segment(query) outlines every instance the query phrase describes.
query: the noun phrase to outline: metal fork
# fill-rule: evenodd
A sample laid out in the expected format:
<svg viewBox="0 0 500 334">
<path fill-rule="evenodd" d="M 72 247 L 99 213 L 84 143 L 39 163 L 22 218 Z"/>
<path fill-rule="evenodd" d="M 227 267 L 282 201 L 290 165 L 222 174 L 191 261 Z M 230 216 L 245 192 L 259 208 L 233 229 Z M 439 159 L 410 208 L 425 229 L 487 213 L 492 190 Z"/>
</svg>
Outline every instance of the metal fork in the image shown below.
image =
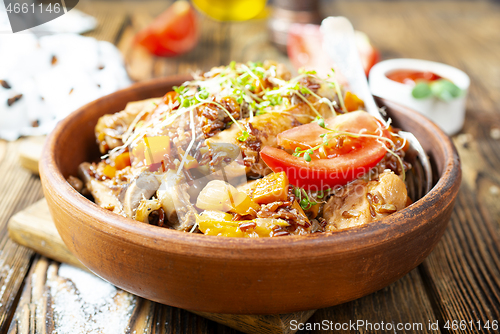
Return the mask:
<svg viewBox="0 0 500 334">
<path fill-rule="evenodd" d="M 387 122 L 376 103 L 370 91 L 355 42 L 354 30 L 350 21 L 344 17 L 329 17 L 324 19 L 321 25 L 321 31 L 323 35 L 323 47 L 334 62 L 337 68 L 348 82 L 351 90 L 364 101 L 367 112 L 380 120 L 383 124 L 387 125 Z M 420 163 L 424 172 L 425 179 L 422 184 L 423 192 L 418 190 L 419 198 L 429 192 L 432 186 L 432 171 L 429 159 L 419 141 L 411 132 L 400 131 L 399 135 L 408 141 L 411 149 L 416 151 Z"/>
</svg>

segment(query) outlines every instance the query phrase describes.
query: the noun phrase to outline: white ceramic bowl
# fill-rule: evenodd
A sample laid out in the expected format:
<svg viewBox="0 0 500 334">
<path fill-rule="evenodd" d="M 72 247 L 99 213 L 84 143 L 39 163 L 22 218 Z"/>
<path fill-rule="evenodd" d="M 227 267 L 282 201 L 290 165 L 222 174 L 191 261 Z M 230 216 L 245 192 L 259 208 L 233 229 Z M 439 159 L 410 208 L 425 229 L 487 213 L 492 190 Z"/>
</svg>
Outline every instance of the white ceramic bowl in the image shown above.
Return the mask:
<svg viewBox="0 0 500 334">
<path fill-rule="evenodd" d="M 451 66 L 439 63 L 424 60 L 410 59 L 393 59 L 380 62 L 371 69 L 369 77 L 370 88 L 373 95 L 387 99 L 408 107 L 421 113 L 430 119 L 442 128 L 447 134 L 451 135 L 457 133 L 463 126 L 465 115 L 466 101 L 470 80 L 467 74 L 460 70 Z M 436 74 L 451 81 L 460 88 L 463 92 L 461 96 L 448 102 L 443 101 L 433 97 L 422 99 L 415 99 L 411 93 L 413 88 L 412 86 L 400 83 L 387 78 L 387 74 L 396 70 L 405 70 L 428 71 Z"/>
</svg>

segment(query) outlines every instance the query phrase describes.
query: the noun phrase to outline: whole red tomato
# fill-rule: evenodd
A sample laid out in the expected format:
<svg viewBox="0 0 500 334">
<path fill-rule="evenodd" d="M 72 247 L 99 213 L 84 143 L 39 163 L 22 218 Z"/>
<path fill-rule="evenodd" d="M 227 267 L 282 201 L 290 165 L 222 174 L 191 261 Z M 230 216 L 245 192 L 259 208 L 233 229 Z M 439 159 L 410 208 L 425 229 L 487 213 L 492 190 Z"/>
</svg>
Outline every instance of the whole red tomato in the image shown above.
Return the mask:
<svg viewBox="0 0 500 334">
<path fill-rule="evenodd" d="M 136 35 L 136 42 L 145 47 L 151 53 L 155 55 L 164 57 L 175 56 L 188 52 L 196 46 L 198 40 L 197 19 L 196 13 L 193 7 L 186 1 L 177 1 L 161 14 L 148 26 Z"/>
</svg>

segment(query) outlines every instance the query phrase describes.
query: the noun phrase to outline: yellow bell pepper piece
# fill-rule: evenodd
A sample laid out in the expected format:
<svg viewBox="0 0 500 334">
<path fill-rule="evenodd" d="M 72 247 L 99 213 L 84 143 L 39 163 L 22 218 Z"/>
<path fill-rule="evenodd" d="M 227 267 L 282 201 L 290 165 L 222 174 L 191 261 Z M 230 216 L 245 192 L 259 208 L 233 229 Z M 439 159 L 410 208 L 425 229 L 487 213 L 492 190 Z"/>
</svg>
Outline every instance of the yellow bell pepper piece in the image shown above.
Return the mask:
<svg viewBox="0 0 500 334">
<path fill-rule="evenodd" d="M 149 165 L 154 163 L 158 163 L 164 160 L 164 155 L 170 154 L 170 140 L 168 136 L 157 136 L 153 137 L 148 137 L 144 138 L 145 148 L 145 152 L 146 164 Z"/>
<path fill-rule="evenodd" d="M 120 170 L 126 167 L 131 165 L 130 157 L 130 153 L 128 152 L 124 152 L 116 157 L 115 160 L 115 168 L 118 170 Z"/>
<path fill-rule="evenodd" d="M 103 174 L 107 177 L 111 179 L 115 177 L 116 172 L 116 168 L 112 166 L 108 165 L 106 165 L 103 169 Z"/>
<path fill-rule="evenodd" d="M 206 235 L 210 235 L 232 237 L 244 237 L 244 232 L 239 229 L 240 222 L 232 221 L 232 215 L 221 211 L 205 211 L 200 215 L 196 215 L 196 221 L 200 230 Z"/>
<path fill-rule="evenodd" d="M 195 168 L 199 166 L 198 161 L 193 157 L 191 155 L 187 155 L 186 157 L 186 161 L 184 165 L 185 170 L 186 169 L 190 169 Z"/>
<path fill-rule="evenodd" d="M 253 201 L 259 204 L 266 204 L 277 201 L 286 201 L 288 196 L 288 188 L 289 182 L 285 172 L 281 172 L 277 173 L 272 173 L 257 181 L 253 192 L 252 197 Z"/>
<path fill-rule="evenodd" d="M 170 137 L 161 135 L 163 136 L 146 137 L 139 141 L 137 145 L 132 149 L 132 154 L 136 159 L 143 160 L 145 159 L 145 164 L 150 165 L 155 163 L 159 163 L 164 160 L 164 156 L 170 154 Z"/>
<path fill-rule="evenodd" d="M 347 91 L 345 96 L 344 99 L 344 104 L 346 108 L 346 110 L 350 112 L 359 110 L 359 108 L 364 106 L 364 102 L 360 99 L 354 94 L 349 91 Z"/>
<path fill-rule="evenodd" d="M 242 216 L 251 214 L 254 210 L 259 212 L 260 206 L 251 199 L 248 195 L 243 192 L 237 192 L 234 196 L 230 196 L 229 200 L 227 201 L 226 206 L 228 207 L 228 211 L 236 213 Z"/>
<path fill-rule="evenodd" d="M 219 211 L 205 211 L 200 215 L 195 216 L 199 228 L 204 234 L 209 235 L 232 237 L 269 237 L 275 226 L 280 226 L 285 227 L 290 225 L 285 221 L 280 219 L 264 218 L 257 218 L 253 220 L 241 221 L 232 221 L 232 215 L 230 214 Z M 245 225 L 248 227 L 243 230 L 239 227 Z"/>
<path fill-rule="evenodd" d="M 290 225 L 285 221 L 280 219 L 266 218 L 257 218 L 251 221 L 256 223 L 255 228 L 247 230 L 247 237 L 269 237 L 274 227 L 277 226 L 285 227 Z M 254 235 L 250 234 L 255 231 Z"/>
</svg>

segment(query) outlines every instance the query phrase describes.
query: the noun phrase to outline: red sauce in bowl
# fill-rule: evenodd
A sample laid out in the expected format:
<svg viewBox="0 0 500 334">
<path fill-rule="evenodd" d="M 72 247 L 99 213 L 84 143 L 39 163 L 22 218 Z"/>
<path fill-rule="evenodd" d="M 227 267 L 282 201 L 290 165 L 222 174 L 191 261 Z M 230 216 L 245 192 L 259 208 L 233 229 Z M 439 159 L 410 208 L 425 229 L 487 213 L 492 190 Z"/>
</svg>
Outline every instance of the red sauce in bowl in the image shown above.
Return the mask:
<svg viewBox="0 0 500 334">
<path fill-rule="evenodd" d="M 441 79 L 442 77 L 434 73 L 426 71 L 422 71 L 408 70 L 403 69 L 399 70 L 396 70 L 386 74 L 386 77 L 394 81 L 404 84 L 411 85 L 413 86 L 417 80 L 433 81 Z"/>
</svg>

